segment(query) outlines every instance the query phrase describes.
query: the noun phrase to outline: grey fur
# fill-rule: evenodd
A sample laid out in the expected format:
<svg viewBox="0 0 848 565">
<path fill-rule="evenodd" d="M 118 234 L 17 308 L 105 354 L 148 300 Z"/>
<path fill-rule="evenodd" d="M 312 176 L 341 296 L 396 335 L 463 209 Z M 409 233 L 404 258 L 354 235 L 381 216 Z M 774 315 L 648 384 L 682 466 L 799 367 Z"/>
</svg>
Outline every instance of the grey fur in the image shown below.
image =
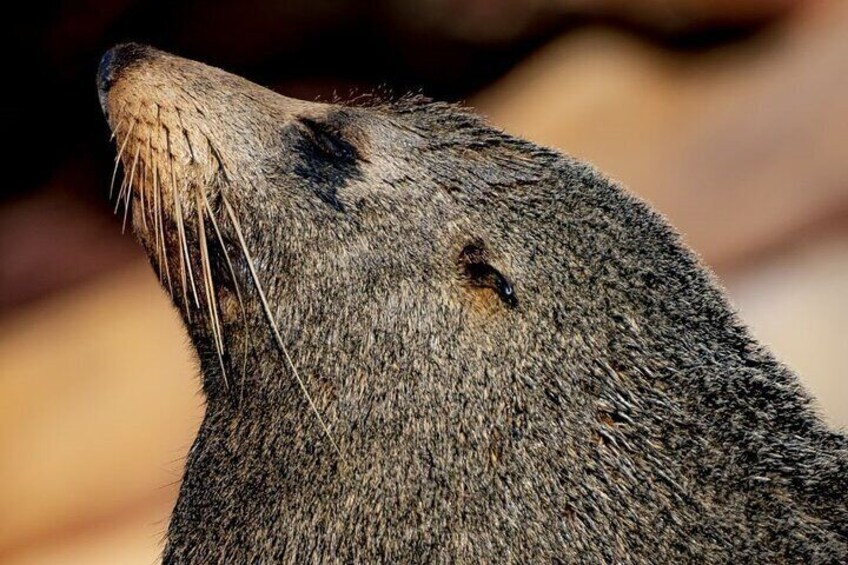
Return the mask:
<svg viewBox="0 0 848 565">
<path fill-rule="evenodd" d="M 349 107 L 293 101 L 204 65 L 149 50 L 118 77 L 108 97 L 110 125 L 119 128 L 116 98 L 181 109 L 179 128 L 164 116 L 139 121 L 207 137 L 216 168 L 170 149 L 189 190 L 208 190 L 245 301 L 246 326 L 220 249 L 213 253 L 215 284 L 224 327 L 226 385 L 202 307 L 185 319 L 201 365 L 207 405 L 168 531 L 165 563 L 352 562 L 762 562 L 837 563 L 848 556 L 848 440 L 823 424 L 795 375 L 752 338 L 711 276 L 660 216 L 588 165 L 502 133 L 460 107 L 414 99 Z M 355 152 L 355 163 L 322 185 L 323 173 L 299 175 L 311 151 L 294 151 L 288 130 L 301 115 L 330 122 L 322 160 L 347 143 Z M 232 224 L 222 211 L 221 194 L 232 203 L 287 348 L 339 450 L 334 449 L 274 340 Z M 465 245 L 481 241 L 487 263 L 511 283 L 518 304 L 511 308 L 491 285 L 473 283 L 457 261 Z M 155 247 L 135 196 L 132 221 L 156 268 Z M 171 272 L 178 270 L 173 206 L 164 202 Z M 184 213 L 192 263 L 199 272 L 196 226 L 189 204 Z M 185 297 L 176 283 L 172 292 L 176 306 L 185 313 Z M 129 170 L 134 140 L 122 157 Z"/>
</svg>

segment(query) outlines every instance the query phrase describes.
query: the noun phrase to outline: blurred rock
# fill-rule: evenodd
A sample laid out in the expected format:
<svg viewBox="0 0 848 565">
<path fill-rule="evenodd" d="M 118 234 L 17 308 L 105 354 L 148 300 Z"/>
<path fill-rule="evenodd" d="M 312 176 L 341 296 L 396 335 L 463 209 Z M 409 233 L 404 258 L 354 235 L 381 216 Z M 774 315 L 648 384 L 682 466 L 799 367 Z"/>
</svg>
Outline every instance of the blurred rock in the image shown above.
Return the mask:
<svg viewBox="0 0 848 565">
<path fill-rule="evenodd" d="M 85 531 L 150 505 L 166 506 L 175 498 L 184 457 L 196 432 L 203 409 L 193 356 L 178 317 L 147 264 L 140 262 L 93 283 L 30 306 L 2 319 L 0 330 L 0 509 L 0 563 L 31 547 L 39 547 Z"/>
<path fill-rule="evenodd" d="M 102 201 L 94 202 L 80 194 L 99 184 L 99 178 L 89 168 L 78 163 L 65 166 L 38 192 L 6 202 L 0 209 L 0 313 L 59 289 L 65 289 L 113 269 L 131 259 L 142 259 L 143 253 L 131 233 L 121 238 L 119 220 L 111 215 L 107 198 L 107 184 L 101 185 Z"/>
<path fill-rule="evenodd" d="M 151 565 L 160 561 L 167 521 L 172 507 L 172 500 L 167 500 L 164 504 L 160 503 L 137 509 L 133 508 L 117 517 L 94 524 L 89 528 L 76 532 L 64 539 L 51 538 L 50 543 L 35 544 L 18 552 L 3 561 L 4 565 L 63 565 L 74 564 L 97 565 Z"/>
<path fill-rule="evenodd" d="M 593 20 L 603 19 L 628 23 L 645 30 L 666 35 L 679 35 L 714 28 L 723 29 L 755 26 L 784 15 L 804 0 L 643 0 L 636 2 L 625 0 L 391 0 L 384 3 L 387 16 L 393 24 L 425 31 L 431 34 L 477 43 L 499 43 L 517 40 L 550 28 L 586 19 Z"/>
<path fill-rule="evenodd" d="M 594 15 L 604 15 L 632 22 L 640 26 L 666 33 L 679 34 L 707 28 L 735 28 L 760 24 L 771 19 L 784 15 L 791 9 L 802 3 L 803 0 L 642 0 L 635 2 L 628 0 L 559 0 L 558 3 L 576 11 L 580 11 Z"/>
</svg>

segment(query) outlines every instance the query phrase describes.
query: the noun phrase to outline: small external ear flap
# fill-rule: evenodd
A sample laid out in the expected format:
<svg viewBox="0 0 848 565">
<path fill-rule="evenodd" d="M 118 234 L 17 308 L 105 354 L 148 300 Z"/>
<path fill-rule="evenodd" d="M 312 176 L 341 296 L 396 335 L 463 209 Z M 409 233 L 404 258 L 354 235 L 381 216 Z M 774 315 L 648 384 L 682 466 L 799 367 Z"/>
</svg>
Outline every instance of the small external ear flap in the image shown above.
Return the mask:
<svg viewBox="0 0 848 565">
<path fill-rule="evenodd" d="M 301 117 L 298 120 L 316 151 L 327 157 L 351 163 L 361 158 L 358 148 L 347 137 L 344 132 L 344 121 L 340 116 L 330 115 L 320 119 Z"/>
<path fill-rule="evenodd" d="M 362 142 L 362 138 L 345 113 L 339 110 L 330 112 L 322 117 L 299 117 L 284 126 L 282 144 L 293 162 L 292 172 L 300 176 L 305 187 L 309 189 L 324 203 L 339 212 L 346 212 L 345 205 L 339 195 L 340 190 L 352 181 L 362 178 L 361 164 L 364 160 L 359 146 Z"/>
<path fill-rule="evenodd" d="M 507 277 L 489 263 L 487 251 L 482 241 L 476 240 L 465 246 L 459 255 L 458 262 L 463 275 L 471 286 L 478 288 L 487 288 L 496 292 L 501 300 L 510 308 L 518 307 L 518 301 L 512 284 Z"/>
</svg>

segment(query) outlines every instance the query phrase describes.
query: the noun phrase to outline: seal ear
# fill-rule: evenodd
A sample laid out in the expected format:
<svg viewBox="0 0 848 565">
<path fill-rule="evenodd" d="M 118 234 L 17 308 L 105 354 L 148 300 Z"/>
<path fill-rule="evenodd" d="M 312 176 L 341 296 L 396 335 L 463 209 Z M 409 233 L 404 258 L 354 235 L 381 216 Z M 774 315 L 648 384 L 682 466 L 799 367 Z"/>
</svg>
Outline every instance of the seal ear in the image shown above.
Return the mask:
<svg viewBox="0 0 848 565">
<path fill-rule="evenodd" d="M 364 159 L 357 142 L 361 141 L 345 116 L 340 112 L 333 112 L 321 117 L 298 117 L 283 129 L 283 141 L 286 151 L 293 155 L 295 161 L 293 172 L 302 178 L 305 184 L 323 202 L 339 212 L 344 212 L 345 208 L 338 192 L 352 180 L 361 178 L 361 163 Z"/>
<path fill-rule="evenodd" d="M 462 276 L 472 288 L 485 288 L 496 292 L 503 303 L 511 308 L 517 308 L 518 302 L 514 288 L 509 279 L 489 262 L 488 253 L 484 243 L 480 239 L 476 239 L 464 246 L 458 257 L 458 263 Z"/>
<path fill-rule="evenodd" d="M 306 117 L 299 117 L 298 120 L 303 129 L 304 136 L 311 145 L 312 150 L 323 157 L 336 160 L 348 165 L 352 165 L 361 158 L 359 149 L 348 137 L 345 130 L 343 120 L 337 116 L 328 116 L 321 119 Z"/>
</svg>

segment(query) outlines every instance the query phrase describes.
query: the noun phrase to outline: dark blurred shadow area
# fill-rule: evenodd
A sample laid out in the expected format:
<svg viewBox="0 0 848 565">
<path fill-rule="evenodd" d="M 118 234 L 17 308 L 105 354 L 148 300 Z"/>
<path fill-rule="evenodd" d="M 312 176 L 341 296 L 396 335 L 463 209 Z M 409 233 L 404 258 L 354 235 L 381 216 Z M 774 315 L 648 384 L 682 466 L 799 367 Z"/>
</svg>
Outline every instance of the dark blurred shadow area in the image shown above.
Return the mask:
<svg viewBox="0 0 848 565">
<path fill-rule="evenodd" d="M 389 98 L 410 91 L 472 106 L 507 131 L 589 160 L 663 212 L 720 278 L 754 332 L 803 377 L 831 423 L 848 424 L 848 389 L 840 356 L 848 340 L 848 54 L 848 3 L 840 0 L 396 0 L 93 1 L 21 3 L 10 16 L 11 46 L 6 50 L 5 163 L 0 204 L 0 510 L 0 538 L 0 563 L 150 563 L 156 558 L 183 460 L 202 412 L 193 362 L 181 327 L 131 234 L 124 235 L 107 196 L 115 151 L 98 104 L 94 79 L 99 55 L 116 43 L 134 40 L 227 69 L 293 97 L 346 100 L 370 91 Z"/>
</svg>

